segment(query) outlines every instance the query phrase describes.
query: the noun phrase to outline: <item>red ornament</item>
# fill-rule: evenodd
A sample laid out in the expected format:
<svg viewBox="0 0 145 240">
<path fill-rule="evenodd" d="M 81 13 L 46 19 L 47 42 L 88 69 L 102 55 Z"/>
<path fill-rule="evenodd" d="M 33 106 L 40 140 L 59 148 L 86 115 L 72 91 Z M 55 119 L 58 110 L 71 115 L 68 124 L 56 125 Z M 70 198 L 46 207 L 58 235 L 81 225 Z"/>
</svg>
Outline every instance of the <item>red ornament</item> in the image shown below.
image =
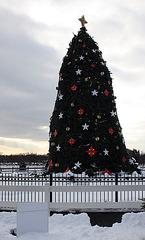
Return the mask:
<svg viewBox="0 0 145 240">
<path fill-rule="evenodd" d="M 97 151 L 94 149 L 93 149 L 92 145 L 89 150 L 85 151 L 90 155 L 91 158 Z"/>
<path fill-rule="evenodd" d="M 72 91 L 75 91 L 78 87 L 74 85 L 71 87 Z"/>
<path fill-rule="evenodd" d="M 95 64 L 90 65 L 94 68 L 95 66 Z"/>
<path fill-rule="evenodd" d="M 104 92 L 107 97 L 109 94 L 108 90 L 106 88 Z"/>
<path fill-rule="evenodd" d="M 125 164 L 126 160 L 125 155 L 122 160 Z"/>
<path fill-rule="evenodd" d="M 51 159 L 49 165 L 50 169 L 50 171 L 53 166 L 52 160 Z"/>
<path fill-rule="evenodd" d="M 57 135 L 57 131 L 55 130 L 53 134 L 55 138 Z"/>
<path fill-rule="evenodd" d="M 67 167 L 67 169 L 63 172 L 66 173 L 69 171 L 69 167 Z"/>
<path fill-rule="evenodd" d="M 108 130 L 111 135 L 115 132 L 114 131 L 110 126 L 110 129 Z"/>
<path fill-rule="evenodd" d="M 72 146 L 76 140 L 74 140 L 71 136 L 71 139 L 68 141 Z"/>
<path fill-rule="evenodd" d="M 77 111 L 80 116 L 84 113 L 84 112 L 81 108 Z"/>
<path fill-rule="evenodd" d="M 111 172 L 107 170 L 107 169 L 106 167 L 104 172 L 102 172 L 103 176 L 105 173 L 108 173 L 110 176 Z"/>
<path fill-rule="evenodd" d="M 75 50 L 73 50 L 73 55 L 75 52 Z"/>
<path fill-rule="evenodd" d="M 62 77 L 62 73 L 61 74 L 60 72 L 59 77 Z"/>
<path fill-rule="evenodd" d="M 87 46 L 85 45 L 84 43 L 82 46 L 83 48 Z"/>
</svg>

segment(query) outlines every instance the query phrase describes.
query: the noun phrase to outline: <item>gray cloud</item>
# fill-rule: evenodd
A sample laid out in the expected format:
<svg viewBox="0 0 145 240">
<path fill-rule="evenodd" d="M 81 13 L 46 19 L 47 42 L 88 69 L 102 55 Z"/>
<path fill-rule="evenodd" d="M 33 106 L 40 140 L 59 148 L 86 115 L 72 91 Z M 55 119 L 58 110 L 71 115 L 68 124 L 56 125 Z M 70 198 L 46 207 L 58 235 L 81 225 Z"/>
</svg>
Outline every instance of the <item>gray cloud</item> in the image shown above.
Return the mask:
<svg viewBox="0 0 145 240">
<path fill-rule="evenodd" d="M 54 102 L 55 94 L 55 88 L 58 76 L 58 54 L 54 48 L 37 43 L 32 35 L 36 28 L 41 34 L 41 28 L 39 28 L 39 23 L 36 27 L 35 23 L 25 16 L 19 16 L 1 8 L 0 11 L 0 63 L 1 61 L 0 68 L 0 110 L 1 114 L 0 127 L 0 134 L 4 137 L 18 137 L 42 140 L 47 140 L 48 137 L 46 133 L 38 128 L 39 126 L 48 125 L 49 120 Z"/>
</svg>

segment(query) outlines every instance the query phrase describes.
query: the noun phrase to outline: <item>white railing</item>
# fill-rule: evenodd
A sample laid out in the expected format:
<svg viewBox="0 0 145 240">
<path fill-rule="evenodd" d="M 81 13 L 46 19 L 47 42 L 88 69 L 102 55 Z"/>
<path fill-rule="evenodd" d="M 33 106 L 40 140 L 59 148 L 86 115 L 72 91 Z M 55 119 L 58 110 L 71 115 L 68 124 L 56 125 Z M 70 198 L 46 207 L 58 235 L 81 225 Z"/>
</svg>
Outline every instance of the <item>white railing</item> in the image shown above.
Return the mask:
<svg viewBox="0 0 145 240">
<path fill-rule="evenodd" d="M 0 186 L 0 208 L 5 208 L 16 209 L 18 203 L 36 202 L 50 202 L 50 208 L 51 211 L 61 210 L 80 209 L 78 210 L 87 209 L 96 209 L 100 210 L 107 209 L 139 209 L 142 203 L 142 199 L 145 198 L 145 185 L 121 185 L 99 186 L 50 186 L 48 183 L 44 186 Z M 52 202 L 49 201 L 51 195 Z M 116 200 L 116 193 L 117 195 L 117 203 Z"/>
</svg>

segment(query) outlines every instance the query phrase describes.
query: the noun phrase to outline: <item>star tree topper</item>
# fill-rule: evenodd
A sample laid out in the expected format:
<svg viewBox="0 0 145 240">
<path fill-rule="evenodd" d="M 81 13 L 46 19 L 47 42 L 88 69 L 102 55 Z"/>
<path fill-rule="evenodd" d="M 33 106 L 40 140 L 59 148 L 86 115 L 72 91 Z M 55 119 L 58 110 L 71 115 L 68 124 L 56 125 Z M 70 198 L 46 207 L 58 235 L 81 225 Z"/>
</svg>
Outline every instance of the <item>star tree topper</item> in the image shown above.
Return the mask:
<svg viewBox="0 0 145 240">
<path fill-rule="evenodd" d="M 85 19 L 84 15 L 80 18 L 79 19 L 80 23 L 81 21 L 82 27 L 84 27 L 84 25 L 88 23 Z"/>
</svg>

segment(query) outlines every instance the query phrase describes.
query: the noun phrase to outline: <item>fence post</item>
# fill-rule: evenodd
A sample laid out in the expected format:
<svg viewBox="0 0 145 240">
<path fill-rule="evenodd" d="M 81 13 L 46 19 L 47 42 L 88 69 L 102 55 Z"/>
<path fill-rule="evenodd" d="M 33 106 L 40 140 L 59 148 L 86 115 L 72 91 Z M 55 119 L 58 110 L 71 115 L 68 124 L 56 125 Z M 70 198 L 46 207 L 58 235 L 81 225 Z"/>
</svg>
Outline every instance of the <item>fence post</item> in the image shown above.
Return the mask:
<svg viewBox="0 0 145 240">
<path fill-rule="evenodd" d="M 52 186 L 53 179 L 51 178 L 53 178 L 52 173 L 51 171 L 50 176 L 50 186 Z M 52 202 L 52 192 L 50 190 L 50 202 Z"/>
<path fill-rule="evenodd" d="M 50 200 L 50 184 L 48 183 L 46 183 L 44 187 L 45 191 L 45 202 L 48 202 L 49 204 Z"/>
<path fill-rule="evenodd" d="M 115 173 L 115 185 L 118 185 L 118 173 Z M 118 191 L 115 191 L 115 202 L 118 202 Z"/>
</svg>

